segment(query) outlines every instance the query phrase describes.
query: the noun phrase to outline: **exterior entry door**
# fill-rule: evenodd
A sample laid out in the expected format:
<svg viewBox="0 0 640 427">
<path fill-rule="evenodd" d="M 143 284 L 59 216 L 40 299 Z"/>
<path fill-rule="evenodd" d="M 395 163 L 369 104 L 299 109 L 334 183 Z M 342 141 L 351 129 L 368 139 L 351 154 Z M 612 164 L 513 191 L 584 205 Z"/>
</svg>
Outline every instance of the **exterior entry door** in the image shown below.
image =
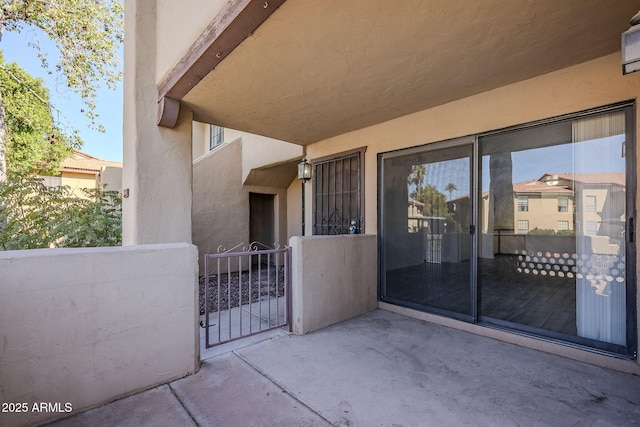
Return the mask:
<svg viewBox="0 0 640 427">
<path fill-rule="evenodd" d="M 474 320 L 475 296 L 472 271 L 475 264 L 472 241 L 473 196 L 472 186 L 473 146 L 471 138 L 457 141 L 448 141 L 445 147 L 441 144 L 434 144 L 380 155 L 382 212 L 381 219 L 381 300 L 445 314 L 470 321 Z"/>
<path fill-rule="evenodd" d="M 250 224 L 249 237 L 251 242 L 259 242 L 270 247 L 275 243 L 275 235 L 274 231 L 275 227 L 274 218 L 274 202 L 275 196 L 271 194 L 250 193 L 250 197 L 249 201 L 250 207 Z"/>
</svg>

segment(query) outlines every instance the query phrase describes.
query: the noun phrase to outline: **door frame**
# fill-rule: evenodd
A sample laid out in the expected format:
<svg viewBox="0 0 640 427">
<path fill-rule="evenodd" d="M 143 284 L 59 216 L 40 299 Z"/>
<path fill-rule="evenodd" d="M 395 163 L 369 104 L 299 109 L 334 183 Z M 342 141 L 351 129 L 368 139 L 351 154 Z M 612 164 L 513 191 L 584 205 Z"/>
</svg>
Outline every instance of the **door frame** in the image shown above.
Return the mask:
<svg viewBox="0 0 640 427">
<path fill-rule="evenodd" d="M 382 301 L 460 320 L 470 323 L 477 323 L 477 276 L 474 272 L 477 268 L 477 244 L 475 235 L 477 228 L 477 193 L 476 189 L 477 171 L 477 135 L 460 137 L 382 153 L 378 153 L 377 159 L 378 167 L 378 237 L 378 275 L 379 279 L 378 294 L 378 299 Z M 384 255 L 386 253 L 384 235 L 385 237 L 384 211 L 379 207 L 384 206 L 384 191 L 382 191 L 384 175 L 384 161 L 389 159 L 407 156 L 413 154 L 422 154 L 426 152 L 443 150 L 468 146 L 470 150 L 470 197 L 469 230 L 471 234 L 469 252 L 470 256 L 469 265 L 470 306 L 468 314 L 451 311 L 435 307 L 413 304 L 408 301 L 402 301 L 383 297 L 383 289 L 385 285 L 386 259 Z"/>
</svg>

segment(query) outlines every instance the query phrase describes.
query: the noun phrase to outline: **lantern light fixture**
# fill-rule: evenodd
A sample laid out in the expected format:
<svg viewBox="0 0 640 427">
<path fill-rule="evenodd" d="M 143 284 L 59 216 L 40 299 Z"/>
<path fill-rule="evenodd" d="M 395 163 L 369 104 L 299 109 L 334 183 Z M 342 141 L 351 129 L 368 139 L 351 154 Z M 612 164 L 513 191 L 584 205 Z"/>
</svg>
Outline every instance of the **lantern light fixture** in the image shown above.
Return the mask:
<svg viewBox="0 0 640 427">
<path fill-rule="evenodd" d="M 637 71 L 640 71 L 640 11 L 630 19 L 631 28 L 622 33 L 622 45 L 621 49 L 622 55 L 622 71 L 624 75 Z"/>
<path fill-rule="evenodd" d="M 302 181 L 304 183 L 307 181 L 311 179 L 311 164 L 307 162 L 306 157 L 305 158 L 304 156 L 298 164 L 298 179 Z"/>
</svg>

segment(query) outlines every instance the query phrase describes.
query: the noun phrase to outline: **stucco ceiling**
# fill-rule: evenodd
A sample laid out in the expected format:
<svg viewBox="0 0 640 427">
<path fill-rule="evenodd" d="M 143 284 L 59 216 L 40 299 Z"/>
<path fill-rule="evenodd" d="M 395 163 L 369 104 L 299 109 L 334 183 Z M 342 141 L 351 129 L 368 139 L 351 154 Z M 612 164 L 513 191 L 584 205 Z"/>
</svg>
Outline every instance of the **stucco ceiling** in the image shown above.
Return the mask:
<svg viewBox="0 0 640 427">
<path fill-rule="evenodd" d="M 287 0 L 248 38 L 244 41 L 182 99 L 183 105 L 193 110 L 197 119 L 220 125 L 305 145 L 336 135 L 368 126 L 612 53 L 620 50 L 620 34 L 629 28 L 629 20 L 640 8 L 639 0 L 486 0 L 480 1 L 458 0 L 379 0 Z"/>
</svg>

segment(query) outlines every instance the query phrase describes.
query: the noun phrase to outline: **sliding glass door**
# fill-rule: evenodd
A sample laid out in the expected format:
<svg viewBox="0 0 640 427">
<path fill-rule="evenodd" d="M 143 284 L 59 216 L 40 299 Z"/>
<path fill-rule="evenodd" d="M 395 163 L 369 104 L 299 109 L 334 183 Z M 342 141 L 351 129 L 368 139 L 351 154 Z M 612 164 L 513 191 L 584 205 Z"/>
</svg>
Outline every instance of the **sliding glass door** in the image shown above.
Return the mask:
<svg viewBox="0 0 640 427">
<path fill-rule="evenodd" d="M 478 287 L 480 320 L 536 334 L 618 353 L 626 353 L 634 328 L 627 328 L 628 310 L 628 289 L 636 284 L 628 281 L 629 246 L 626 233 L 629 217 L 627 198 L 629 184 L 627 150 L 631 138 L 626 129 L 632 108 L 604 112 L 481 137 L 479 143 L 480 232 L 478 238 Z"/>
<path fill-rule="evenodd" d="M 473 137 L 381 154 L 379 159 L 380 177 L 380 295 L 382 300 L 426 311 L 618 354 L 634 357 L 636 349 L 635 212 L 635 107 L 629 104 L 582 113 Z"/>
<path fill-rule="evenodd" d="M 472 252 L 470 229 L 473 208 L 471 194 L 472 148 L 471 140 L 467 139 L 400 152 L 384 155 L 381 161 L 382 173 L 382 261 L 381 296 L 383 300 L 404 304 L 465 319 L 472 319 L 473 304 L 471 280 Z"/>
</svg>

